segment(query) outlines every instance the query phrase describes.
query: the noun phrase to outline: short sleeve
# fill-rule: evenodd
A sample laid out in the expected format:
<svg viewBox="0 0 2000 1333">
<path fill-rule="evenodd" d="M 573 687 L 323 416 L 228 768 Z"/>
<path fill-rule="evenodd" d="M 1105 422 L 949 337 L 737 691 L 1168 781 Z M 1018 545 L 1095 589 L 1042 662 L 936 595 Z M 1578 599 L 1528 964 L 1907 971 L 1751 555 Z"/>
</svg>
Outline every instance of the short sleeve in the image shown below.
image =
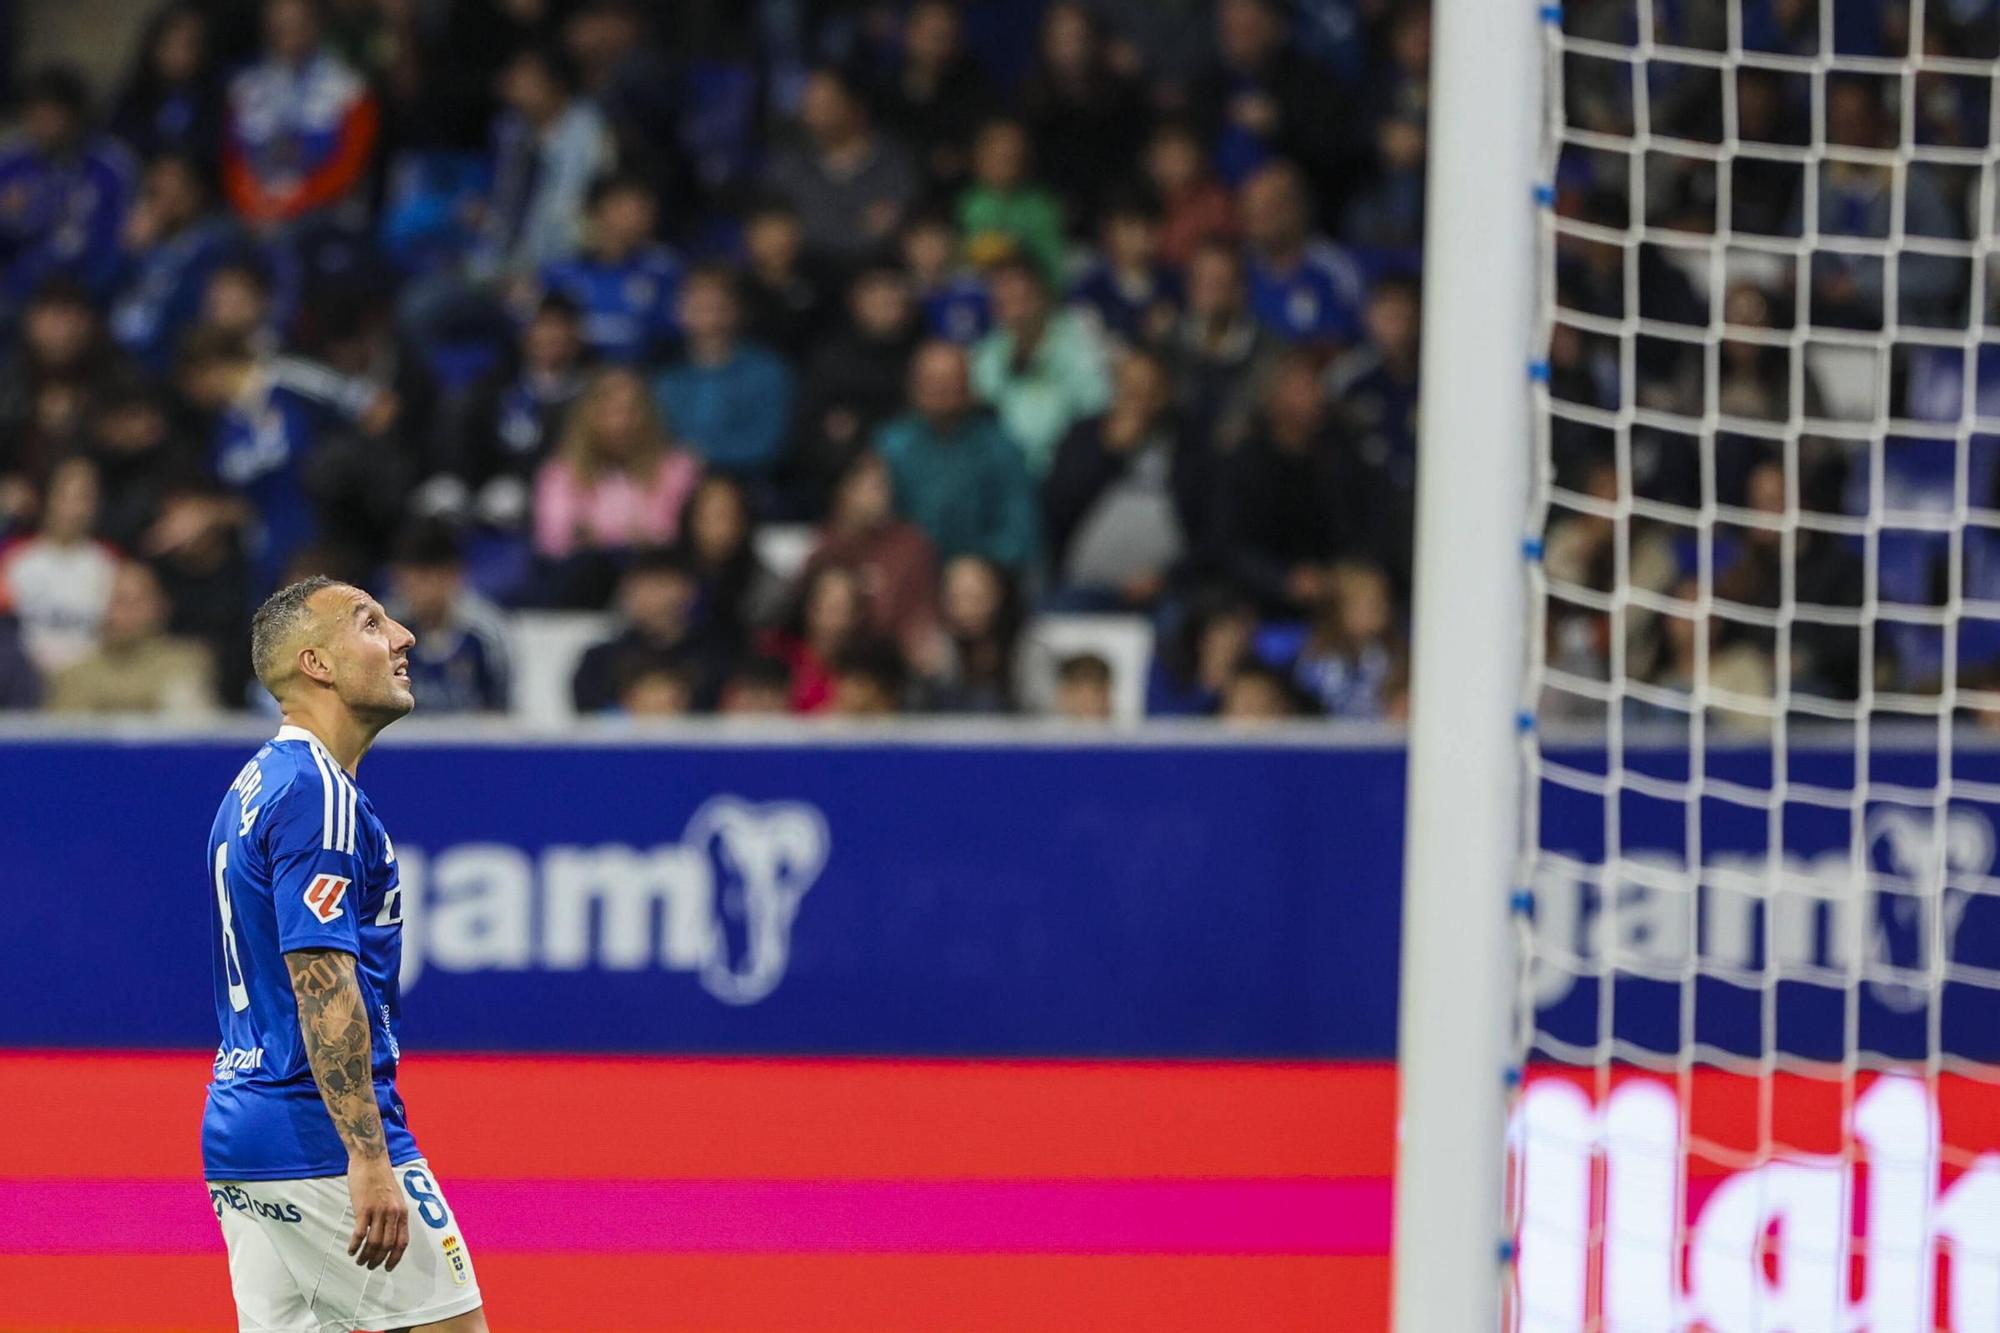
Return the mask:
<svg viewBox="0 0 2000 1333">
<path fill-rule="evenodd" d="M 355 789 L 330 761 L 316 755 L 307 771 L 298 775 L 272 802 L 263 827 L 280 951 L 327 948 L 359 954 L 359 906 L 365 881 L 360 848 L 359 812 Z"/>
</svg>

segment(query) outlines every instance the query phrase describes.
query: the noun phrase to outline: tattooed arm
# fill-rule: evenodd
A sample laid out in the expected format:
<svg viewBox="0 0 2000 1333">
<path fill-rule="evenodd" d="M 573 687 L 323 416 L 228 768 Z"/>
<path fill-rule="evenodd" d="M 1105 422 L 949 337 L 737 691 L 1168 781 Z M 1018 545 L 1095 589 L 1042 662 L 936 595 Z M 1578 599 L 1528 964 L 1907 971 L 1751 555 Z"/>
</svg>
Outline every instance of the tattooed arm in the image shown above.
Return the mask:
<svg viewBox="0 0 2000 1333">
<path fill-rule="evenodd" d="M 301 1034 L 315 1082 L 349 1157 L 348 1177 L 355 1221 L 348 1252 L 366 1268 L 395 1269 L 408 1243 L 408 1217 L 392 1172 L 373 1085 L 370 1027 L 351 953 L 330 949 L 303 949 L 284 954 L 299 1012 Z"/>
</svg>

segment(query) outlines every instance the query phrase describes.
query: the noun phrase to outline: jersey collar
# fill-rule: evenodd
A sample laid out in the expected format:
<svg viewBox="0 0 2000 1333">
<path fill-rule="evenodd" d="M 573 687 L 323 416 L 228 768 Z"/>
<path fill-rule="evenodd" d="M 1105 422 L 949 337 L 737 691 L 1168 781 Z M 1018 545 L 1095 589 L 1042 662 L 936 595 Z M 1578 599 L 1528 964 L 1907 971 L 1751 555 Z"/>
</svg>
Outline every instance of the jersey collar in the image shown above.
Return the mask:
<svg viewBox="0 0 2000 1333">
<path fill-rule="evenodd" d="M 305 728 L 292 724 L 283 724 L 273 739 L 277 741 L 303 741 L 324 752 L 325 747 L 318 737 Z"/>
</svg>

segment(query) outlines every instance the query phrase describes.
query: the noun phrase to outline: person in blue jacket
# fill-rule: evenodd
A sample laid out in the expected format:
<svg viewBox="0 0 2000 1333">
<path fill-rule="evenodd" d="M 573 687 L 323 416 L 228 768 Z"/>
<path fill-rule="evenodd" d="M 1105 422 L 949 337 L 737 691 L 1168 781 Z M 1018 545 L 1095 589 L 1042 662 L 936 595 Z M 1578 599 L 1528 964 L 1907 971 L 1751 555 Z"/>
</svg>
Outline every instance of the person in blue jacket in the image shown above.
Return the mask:
<svg viewBox="0 0 2000 1333">
<path fill-rule="evenodd" d="M 133 194 L 133 169 L 129 153 L 113 139 L 90 132 L 88 94 L 80 74 L 65 65 L 41 70 L 28 81 L 21 104 L 21 132 L 0 150 L 0 292 L 10 321 L 30 292 L 52 276 L 73 279 L 99 299 L 107 295 L 118 273 L 120 231 Z"/>
</svg>

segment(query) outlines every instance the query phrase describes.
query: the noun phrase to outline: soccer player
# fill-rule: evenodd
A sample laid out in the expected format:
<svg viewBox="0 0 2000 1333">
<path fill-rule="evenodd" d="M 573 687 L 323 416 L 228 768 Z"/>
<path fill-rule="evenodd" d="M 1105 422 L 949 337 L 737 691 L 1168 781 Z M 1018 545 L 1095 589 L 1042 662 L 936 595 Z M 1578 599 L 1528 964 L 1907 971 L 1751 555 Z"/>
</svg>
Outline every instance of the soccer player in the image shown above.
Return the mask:
<svg viewBox="0 0 2000 1333">
<path fill-rule="evenodd" d="M 316 576 L 273 593 L 252 619 L 253 669 L 283 710 L 284 725 L 241 770 L 225 795 L 207 844 L 215 947 L 214 994 L 222 1034 L 203 1122 L 204 1171 L 226 1244 L 242 1330 L 384 1329 L 484 1333 L 481 1298 L 462 1230 L 408 1128 L 397 1088 L 401 891 L 393 845 L 352 775 L 379 732 L 414 708 L 407 661 L 415 637 L 360 588 Z"/>
</svg>

